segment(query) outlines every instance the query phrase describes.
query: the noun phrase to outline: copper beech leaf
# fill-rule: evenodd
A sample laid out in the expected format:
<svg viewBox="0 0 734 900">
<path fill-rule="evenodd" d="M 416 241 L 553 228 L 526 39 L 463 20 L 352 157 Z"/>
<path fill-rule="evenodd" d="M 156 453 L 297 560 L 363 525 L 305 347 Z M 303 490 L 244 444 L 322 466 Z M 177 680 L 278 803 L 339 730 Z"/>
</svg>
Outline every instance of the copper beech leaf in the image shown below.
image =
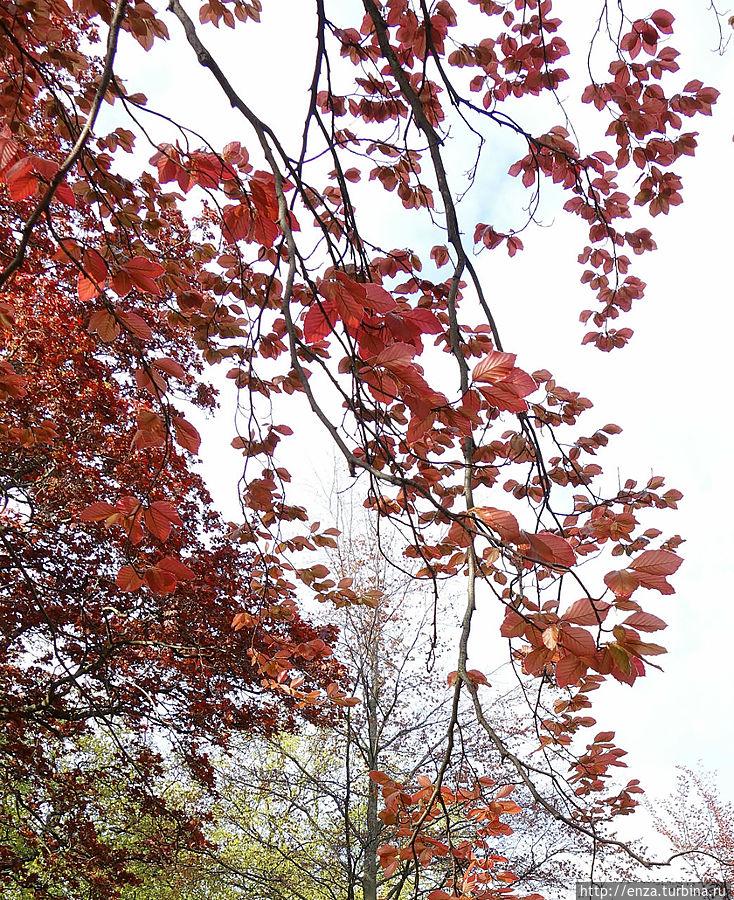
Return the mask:
<svg viewBox="0 0 734 900">
<path fill-rule="evenodd" d="M 588 668 L 588 664 L 583 660 L 573 655 L 566 655 L 556 663 L 555 670 L 555 675 L 556 681 L 559 687 L 566 687 L 577 684 L 587 674 Z"/>
<path fill-rule="evenodd" d="M 80 515 L 81 520 L 89 522 L 94 521 L 101 521 L 117 513 L 116 508 L 104 501 L 98 501 L 84 508 Z"/>
<path fill-rule="evenodd" d="M 603 623 L 606 618 L 612 605 L 603 601 L 593 601 L 587 597 L 574 602 L 563 614 L 562 617 L 563 621 L 578 625 L 587 626 L 595 626 Z"/>
<path fill-rule="evenodd" d="M 175 577 L 177 581 L 183 581 L 195 578 L 195 573 L 177 558 L 172 556 L 166 556 L 158 561 L 156 568 L 169 572 Z"/>
<path fill-rule="evenodd" d="M 649 613 L 641 612 L 635 612 L 624 620 L 624 624 L 632 627 L 640 631 L 651 632 L 665 629 L 668 625 L 663 620 Z"/>
<path fill-rule="evenodd" d="M 517 520 L 512 514 L 507 511 L 491 507 L 484 506 L 482 507 L 475 507 L 469 511 L 487 525 L 499 534 L 500 538 L 504 541 L 511 542 L 519 542 L 521 539 L 521 534 Z"/>
<path fill-rule="evenodd" d="M 131 280 L 134 286 L 143 292 L 145 292 L 160 296 L 161 292 L 156 280 L 164 271 L 163 267 L 155 261 L 145 257 L 137 256 L 122 265 L 122 267 Z"/>
<path fill-rule="evenodd" d="M 570 569 L 575 563 L 576 559 L 574 551 L 568 541 L 561 537 L 548 532 L 540 532 L 533 534 L 522 532 L 522 541 L 527 543 L 529 547 L 528 557 L 551 566 L 558 566 Z"/>
<path fill-rule="evenodd" d="M 171 504 L 166 501 L 154 501 L 149 508 L 144 511 L 143 516 L 144 521 L 149 531 L 161 541 L 165 541 L 169 536 L 172 526 L 181 526 L 182 522 L 176 510 Z"/>
<path fill-rule="evenodd" d="M 201 442 L 201 437 L 197 429 L 189 422 L 181 416 L 173 416 L 171 420 L 173 425 L 177 443 L 182 447 L 192 453 L 198 454 Z"/>
<path fill-rule="evenodd" d="M 119 571 L 116 579 L 116 583 L 119 588 L 124 591 L 136 591 L 144 584 L 143 580 L 137 573 L 133 567 L 129 565 L 124 565 Z"/>
<path fill-rule="evenodd" d="M 89 332 L 96 333 L 103 342 L 108 343 L 116 339 L 120 333 L 120 327 L 114 316 L 108 310 L 105 309 L 94 312 L 90 318 L 89 325 Z"/>
<path fill-rule="evenodd" d="M 127 331 L 135 337 L 142 341 L 148 341 L 152 339 L 152 332 L 149 325 L 145 322 L 143 318 L 134 312 L 126 312 L 122 311 L 118 313 L 118 317 Z"/>
<path fill-rule="evenodd" d="M 472 381 L 480 383 L 486 383 L 494 385 L 498 384 L 508 378 L 512 371 L 516 360 L 516 354 L 493 351 L 474 367 L 472 374 Z"/>
<path fill-rule="evenodd" d="M 156 567 L 150 567 L 145 572 L 143 576 L 144 583 L 156 594 L 163 595 L 173 592 L 176 586 L 176 577 L 169 571 Z"/>
</svg>

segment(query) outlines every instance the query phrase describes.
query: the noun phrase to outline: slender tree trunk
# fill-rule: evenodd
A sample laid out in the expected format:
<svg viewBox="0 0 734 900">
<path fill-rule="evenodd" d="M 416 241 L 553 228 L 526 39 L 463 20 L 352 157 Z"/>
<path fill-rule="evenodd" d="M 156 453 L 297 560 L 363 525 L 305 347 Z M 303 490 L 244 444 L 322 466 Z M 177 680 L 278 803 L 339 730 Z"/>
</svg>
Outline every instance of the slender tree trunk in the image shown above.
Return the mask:
<svg viewBox="0 0 734 900">
<path fill-rule="evenodd" d="M 377 883 L 378 863 L 377 850 L 379 843 L 380 820 L 378 818 L 378 785 L 370 778 L 368 789 L 366 820 L 366 840 L 364 854 L 363 887 L 363 900 L 377 900 Z M 379 685 L 378 656 L 378 634 L 373 632 L 369 646 L 369 689 L 366 694 L 369 743 L 368 762 L 370 770 L 378 769 L 378 725 L 377 720 Z"/>
</svg>

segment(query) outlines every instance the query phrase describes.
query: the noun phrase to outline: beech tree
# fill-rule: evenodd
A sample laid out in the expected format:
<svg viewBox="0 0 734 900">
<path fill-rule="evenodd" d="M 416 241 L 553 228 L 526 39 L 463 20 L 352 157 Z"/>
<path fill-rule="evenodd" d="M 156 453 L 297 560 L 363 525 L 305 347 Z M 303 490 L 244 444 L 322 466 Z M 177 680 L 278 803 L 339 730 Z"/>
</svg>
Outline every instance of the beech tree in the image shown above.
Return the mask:
<svg viewBox="0 0 734 900">
<path fill-rule="evenodd" d="M 683 200 L 677 162 L 697 148 L 688 120 L 710 113 L 718 92 L 679 68 L 670 11 L 636 11 L 598 0 L 588 34 L 578 37 L 545 0 L 314 2 L 314 38 L 304 42 L 303 111 L 298 140 L 275 130 L 259 82 L 235 88 L 236 60 L 216 59 L 206 47 L 214 27 L 236 28 L 244 45 L 258 39 L 260 0 L 210 0 L 197 9 L 132 0 L 19 0 L 0 8 L 0 275 L 3 354 L 0 369 L 3 457 L 2 750 L 16 802 L 39 827 L 21 835 L 50 861 L 82 835 L 77 874 L 99 895 L 125 878 L 124 862 L 105 855 L 70 781 L 59 810 L 44 792 L 58 779 L 49 761 L 81 728 L 132 724 L 140 736 L 151 726 L 181 737 L 201 778 L 207 780 L 206 745 L 235 728 L 272 729 L 279 717 L 335 715 L 351 703 L 329 651 L 334 632 L 316 633 L 301 617 L 293 594 L 308 591 L 325 603 L 359 604 L 360 596 L 312 555 L 336 539 L 293 495 L 286 448 L 319 432 L 343 457 L 366 508 L 401 534 L 416 578 L 432 593 L 439 623 L 443 582 L 453 578 L 464 594 L 448 722 L 439 737 L 439 767 L 408 785 L 374 772 L 394 841 L 378 849 L 384 877 L 419 889 L 423 871 L 439 860 L 451 870 L 435 897 L 511 895 L 516 873 L 500 846 L 520 808 L 509 795 L 519 785 L 536 806 L 595 845 L 620 846 L 607 824 L 635 808 L 641 785 L 611 778 L 625 756 L 610 730 L 596 731 L 589 695 L 610 678 L 633 686 L 665 649 L 645 637 L 666 624 L 643 608 L 647 591 L 671 594 L 680 538 L 650 525 L 648 511 L 674 508 L 681 495 L 656 476 L 646 483 L 606 481 L 595 455 L 622 429 L 592 420 L 591 401 L 516 355 L 524 348 L 506 347 L 480 254 L 522 252 L 522 214 L 488 222 L 458 201 L 500 175 L 489 147 L 496 131 L 510 131 L 523 148 L 508 173 L 527 187 L 531 216 L 546 181 L 563 193 L 559 206 L 588 230 L 577 252 L 595 302 L 580 314 L 590 349 L 618 350 L 633 334 L 617 321 L 644 292 L 632 260 L 656 248 L 647 217 L 666 214 Z M 227 144 L 208 137 L 206 114 L 176 122 L 118 68 L 118 45 L 129 38 L 155 56 L 166 39 L 180 42 L 182 65 L 199 68 L 208 90 L 221 92 L 241 121 Z M 219 521 L 192 463 L 200 444 L 191 409 L 214 405 L 203 365 L 223 363 L 238 394 L 242 521 L 230 528 Z M 492 604 L 528 701 L 535 745 L 514 742 L 484 703 L 486 677 L 468 663 L 477 602 Z M 465 699 L 505 775 L 503 785 L 472 771 L 448 778 L 462 738 L 459 711 Z M 404 218 L 408 247 L 384 247 L 370 202 Z M 572 95 L 596 112 L 600 134 L 575 133 L 563 103 Z M 27 861 L 11 841 L 1 863 L 18 880 L 28 879 Z M 472 158 L 449 152 L 453 133 L 472 145 Z M 114 122 L 102 125 L 101 104 L 112 104 Z M 143 739 L 137 765 L 151 765 Z M 26 783 L 41 787 L 39 799 L 28 799 Z"/>
</svg>

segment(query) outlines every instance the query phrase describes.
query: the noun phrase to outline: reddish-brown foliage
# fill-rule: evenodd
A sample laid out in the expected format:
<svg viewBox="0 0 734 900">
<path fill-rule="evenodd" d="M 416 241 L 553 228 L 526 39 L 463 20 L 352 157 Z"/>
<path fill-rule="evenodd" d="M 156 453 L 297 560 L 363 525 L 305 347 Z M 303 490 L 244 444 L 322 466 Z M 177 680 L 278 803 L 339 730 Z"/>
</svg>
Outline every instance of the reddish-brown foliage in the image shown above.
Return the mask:
<svg viewBox="0 0 734 900">
<path fill-rule="evenodd" d="M 482 178 L 486 135 L 509 127 L 524 149 L 508 172 L 536 193 L 545 178 L 566 192 L 565 210 L 589 226 L 579 258 L 598 305 L 580 316 L 594 327 L 582 339 L 604 351 L 624 346 L 633 333 L 615 322 L 645 290 L 629 259 L 656 247 L 650 232 L 632 213 L 665 214 L 682 200 L 680 177 L 670 167 L 695 150 L 695 134 L 683 131 L 687 118 L 709 114 L 718 92 L 694 79 L 678 83 L 671 14 L 661 9 L 616 30 L 599 2 L 599 29 L 609 37 L 609 72 L 577 91 L 600 115 L 609 141 L 594 152 L 581 152 L 565 125 L 532 126 L 520 118 L 530 98 L 553 95 L 570 77 L 559 63 L 570 51 L 550 0 L 474 0 L 456 9 L 446 0 L 364 0 L 357 22 L 336 24 L 322 0 L 315 2 L 316 54 L 300 149 L 258 117 L 201 41 L 208 24 L 250 29 L 260 20 L 261 2 L 205 2 L 195 25 L 177 0 L 164 12 L 137 0 L 19 0 L 0 9 L 0 323 L 4 340 L 0 384 L 3 491 L 2 717 L 8 728 L 0 752 L 23 762 L 17 779 L 37 782 L 46 763 L 43 732 L 63 745 L 92 722 L 174 730 L 201 777 L 206 778 L 205 746 L 234 728 L 273 729 L 300 707 L 314 715 L 349 703 L 329 653 L 330 629 L 319 635 L 300 618 L 292 598 L 297 585 L 339 605 L 361 600 L 320 562 L 298 555 L 332 545 L 335 537 L 289 499 L 290 475 L 277 456 L 293 430 L 281 422 L 286 399 L 298 400 L 343 456 L 352 474 L 366 474 L 366 506 L 406 535 L 405 554 L 436 593 L 441 580 L 458 575 L 468 588 L 453 686 L 453 709 L 438 774 L 407 788 L 376 772 L 395 840 L 380 851 L 385 876 L 400 878 L 443 859 L 447 893 L 506 897 L 515 878 L 509 862 L 491 850 L 517 806 L 481 776 L 450 788 L 444 781 L 455 752 L 459 702 L 466 697 L 489 743 L 540 807 L 596 841 L 598 821 L 633 810 L 639 783 L 613 786 L 610 772 L 624 763 L 610 731 L 579 737 L 596 720 L 577 714 L 608 675 L 631 686 L 665 649 L 641 636 L 666 626 L 642 608 L 646 590 L 670 594 L 680 540 L 642 524 L 651 509 L 674 508 L 681 495 L 658 479 L 609 488 L 594 457 L 621 428 L 611 423 L 582 435 L 576 424 L 592 403 L 542 370 L 529 374 L 504 347 L 476 250 L 522 252 L 521 227 L 463 220 L 447 140 L 452 128 L 481 139 L 468 187 Z M 171 24 L 188 40 L 190 66 L 200 65 L 249 128 L 250 144 L 210 145 L 185 128 L 148 150 L 149 164 L 122 158 L 147 142 L 147 98 L 128 89 L 115 73 L 117 40 L 123 30 L 153 54 Z M 477 589 L 494 600 L 519 673 L 536 692 L 537 758 L 512 750 L 487 716 L 478 693 L 483 673 L 466 667 Z M 201 443 L 189 409 L 213 406 L 202 364 L 226 361 L 239 394 L 242 426 L 232 445 L 243 451 L 242 522 L 229 530 L 220 522 L 190 461 Z M 358 216 L 350 185 L 371 181 L 381 200 L 435 230 L 433 250 L 383 249 Z M 109 893 L 124 877 L 124 860 L 103 860 L 91 818 L 81 841 Z M 114 104 L 126 124 L 101 134 L 96 118 L 103 99 Z M 462 815 L 470 835 L 455 846 L 448 823 Z M 22 880 L 25 862 L 8 848 L 3 866 Z M 542 785 L 550 777 L 559 795 L 549 799 Z M 33 851 L 54 854 L 45 837 Z M 346 94 L 333 88 L 355 73 Z"/>
</svg>

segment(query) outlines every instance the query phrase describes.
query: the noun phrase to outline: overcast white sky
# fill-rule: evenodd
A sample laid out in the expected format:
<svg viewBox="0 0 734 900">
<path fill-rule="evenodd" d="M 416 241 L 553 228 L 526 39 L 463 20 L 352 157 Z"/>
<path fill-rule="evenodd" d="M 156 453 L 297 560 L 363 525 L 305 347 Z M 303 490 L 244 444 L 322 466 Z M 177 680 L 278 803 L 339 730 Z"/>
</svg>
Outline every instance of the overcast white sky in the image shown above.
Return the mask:
<svg viewBox="0 0 734 900">
<path fill-rule="evenodd" d="M 545 215 L 544 226 L 524 232 L 525 251 L 509 261 L 502 250 L 480 258 L 491 301 L 507 349 L 517 352 L 523 369 L 549 368 L 565 386 L 580 390 L 596 404 L 586 420 L 594 427 L 613 421 L 625 428 L 600 461 L 611 472 L 646 480 L 654 472 L 685 493 L 679 513 L 669 513 L 659 527 L 683 534 L 685 564 L 675 578 L 676 594 L 649 605 L 671 625 L 660 637 L 671 652 L 662 659 L 665 675 L 652 670 L 631 689 L 614 683 L 596 696 L 599 726 L 616 728 L 619 744 L 630 751 L 630 777 L 639 777 L 652 793 L 665 794 L 672 788 L 675 764 L 703 762 L 719 770 L 723 794 L 734 798 L 734 768 L 730 761 L 734 744 L 734 678 L 732 674 L 734 619 L 732 547 L 732 414 L 726 412 L 734 327 L 732 284 L 734 181 L 731 149 L 734 120 L 732 53 L 723 59 L 712 52 L 718 40 L 705 0 L 677 0 L 665 4 L 678 18 L 676 42 L 687 79 L 696 77 L 723 90 L 713 118 L 694 120 L 700 134 L 698 156 L 675 167 L 685 176 L 684 205 L 652 223 L 658 251 L 635 261 L 635 270 L 648 284 L 647 294 L 624 323 L 636 331 L 628 348 L 607 355 L 579 344 L 584 332 L 577 315 L 592 300 L 589 290 L 580 285 L 576 256 L 584 240 L 565 215 Z M 262 25 L 201 34 L 258 113 L 284 126 L 300 121 L 307 81 L 296 83 L 294 73 L 303 66 L 309 77 L 313 51 L 311 5 L 303 0 L 265 0 Z M 123 40 L 123 69 L 130 87 L 145 90 L 154 105 L 193 120 L 214 142 L 239 139 L 248 146 L 255 142 L 181 42 L 178 22 L 164 14 L 174 40 L 148 57 Z M 217 501 L 233 515 L 239 455 L 227 449 L 232 434 L 225 420 L 204 433 L 204 470 Z M 323 480 L 323 460 L 331 455 L 313 431 L 310 447 L 299 441 L 297 467 L 305 484 Z M 499 179 L 486 189 L 494 216 L 517 208 L 518 184 Z M 394 246 L 405 246 L 412 217 L 381 221 L 395 232 Z M 506 173 L 505 148 L 497 147 L 498 175 Z M 566 1 L 555 7 L 578 17 L 578 4 Z M 193 19 L 199 3 L 184 2 Z M 583 42 L 580 19 L 576 44 Z"/>
</svg>

